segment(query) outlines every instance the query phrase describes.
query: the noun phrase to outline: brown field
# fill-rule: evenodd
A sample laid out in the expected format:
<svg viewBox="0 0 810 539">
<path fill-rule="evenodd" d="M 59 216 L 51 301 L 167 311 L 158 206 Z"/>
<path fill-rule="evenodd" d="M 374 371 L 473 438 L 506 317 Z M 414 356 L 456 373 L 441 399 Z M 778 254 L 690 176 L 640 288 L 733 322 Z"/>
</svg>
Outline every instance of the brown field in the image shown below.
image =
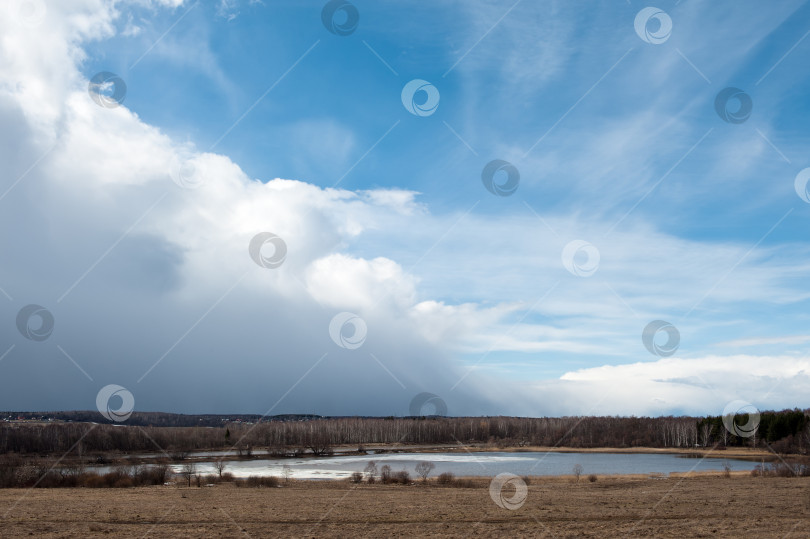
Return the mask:
<svg viewBox="0 0 810 539">
<path fill-rule="evenodd" d="M 487 479 L 477 478 L 474 488 L 442 487 L 434 484 L 392 485 L 356 485 L 341 481 L 294 481 L 279 488 L 237 488 L 230 484 L 198 488 L 167 486 L 120 489 L 0 489 L 0 534 L 4 537 L 76 537 L 80 536 L 163 537 L 386 537 L 390 536 L 509 537 L 535 536 L 568 537 L 642 536 L 671 537 L 810 537 L 810 478 L 756 478 L 738 472 L 728 479 L 715 474 L 657 479 L 642 477 L 601 477 L 593 484 L 583 478 L 578 484 L 571 478 L 532 478 L 525 504 L 515 511 L 499 508 L 489 496 Z"/>
</svg>

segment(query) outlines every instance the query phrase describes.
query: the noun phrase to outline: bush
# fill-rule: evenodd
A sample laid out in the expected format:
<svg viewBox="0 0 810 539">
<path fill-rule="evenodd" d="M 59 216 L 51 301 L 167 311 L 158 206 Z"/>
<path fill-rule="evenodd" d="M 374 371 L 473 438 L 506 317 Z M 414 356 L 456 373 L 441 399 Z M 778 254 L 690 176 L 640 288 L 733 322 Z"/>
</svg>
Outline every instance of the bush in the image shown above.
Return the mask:
<svg viewBox="0 0 810 539">
<path fill-rule="evenodd" d="M 161 464 L 137 466 L 120 465 L 113 468 L 106 473 L 101 474 L 94 471 L 84 471 L 82 467 L 77 465 L 67 465 L 60 468 L 55 466 L 49 461 L 40 461 L 22 466 L 12 463 L 6 464 L 5 469 L 0 460 L 0 486 L 11 487 L 66 488 L 76 487 L 95 488 L 124 488 L 147 485 L 164 485 L 168 480 L 171 473 L 168 464 Z M 204 479 L 211 482 L 211 475 Z M 202 481 L 202 477 L 197 478 Z"/>
<path fill-rule="evenodd" d="M 410 473 L 405 470 L 401 470 L 403 471 L 396 472 L 393 477 L 393 482 L 402 484 L 406 485 L 411 483 Z"/>
<path fill-rule="evenodd" d="M 7 488 L 16 486 L 18 471 L 21 467 L 21 463 L 20 459 L 13 457 L 4 457 L 0 462 L 0 488 Z"/>
<path fill-rule="evenodd" d="M 380 470 L 380 479 L 383 484 L 387 484 L 387 483 L 391 482 L 391 467 L 388 465 L 383 465 Z"/>
<path fill-rule="evenodd" d="M 140 485 L 163 485 L 167 480 L 169 476 L 169 466 L 165 464 L 159 464 L 153 466 L 136 468 L 132 473 L 132 477 L 135 484 Z"/>
<path fill-rule="evenodd" d="M 117 477 L 113 485 L 114 488 L 128 488 L 134 486 L 134 483 L 131 477 L 127 475 Z"/>
<path fill-rule="evenodd" d="M 803 477 L 810 476 L 810 465 L 798 462 L 779 462 L 763 466 L 761 465 L 756 466 L 751 472 L 751 475 L 757 477 Z"/>
<path fill-rule="evenodd" d="M 479 488 L 473 480 L 469 479 L 456 479 L 451 486 L 458 488 Z"/>
<path fill-rule="evenodd" d="M 450 472 L 444 472 L 439 475 L 437 479 L 437 483 L 445 485 L 454 483 L 455 478 L 454 474 Z"/>
<path fill-rule="evenodd" d="M 597 479 L 598 479 L 596 474 L 592 474 L 588 475 L 588 481 L 592 483 L 597 481 Z"/>
<path fill-rule="evenodd" d="M 45 471 L 40 473 L 39 477 L 36 483 L 36 488 L 50 488 L 59 487 L 61 483 L 61 476 L 57 473 L 53 471 Z"/>
<path fill-rule="evenodd" d="M 437 484 L 448 487 L 463 488 L 477 488 L 478 486 L 472 479 L 459 479 L 455 478 L 454 474 L 450 472 L 444 472 L 437 477 Z"/>
<path fill-rule="evenodd" d="M 363 478 L 363 474 L 360 472 L 353 472 L 349 478 L 352 483 L 361 483 Z"/>
<path fill-rule="evenodd" d="M 279 478 L 272 476 L 250 476 L 244 479 L 237 479 L 234 484 L 239 487 L 275 487 L 279 486 Z"/>
<path fill-rule="evenodd" d="M 107 486 L 106 482 L 103 476 L 96 474 L 89 474 L 84 477 L 82 482 L 82 486 L 89 488 L 102 488 Z"/>
</svg>

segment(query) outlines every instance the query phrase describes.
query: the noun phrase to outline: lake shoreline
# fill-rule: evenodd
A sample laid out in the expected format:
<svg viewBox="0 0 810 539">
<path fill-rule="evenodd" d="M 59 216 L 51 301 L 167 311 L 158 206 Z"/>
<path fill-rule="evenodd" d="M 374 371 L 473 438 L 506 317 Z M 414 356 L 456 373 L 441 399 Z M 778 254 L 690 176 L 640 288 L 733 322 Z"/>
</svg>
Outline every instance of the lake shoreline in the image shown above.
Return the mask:
<svg viewBox="0 0 810 539">
<path fill-rule="evenodd" d="M 429 455 L 439 453 L 531 453 L 618 454 L 664 454 L 679 455 L 686 458 L 731 459 L 759 462 L 773 462 L 780 459 L 773 453 L 764 449 L 744 448 L 677 448 L 631 447 L 615 448 L 611 447 L 583 448 L 531 446 L 515 446 L 501 447 L 483 444 L 446 444 L 424 445 L 384 444 L 334 446 L 332 455 L 315 455 L 311 453 L 296 455 L 271 455 L 265 447 L 254 448 L 251 456 L 240 455 L 231 453 L 232 449 L 207 449 L 193 452 L 184 459 L 175 459 L 168 453 L 158 451 L 136 455 L 117 454 L 113 453 L 106 455 L 106 464 L 145 464 L 159 462 L 178 463 L 186 461 L 196 462 L 218 460 L 232 462 L 271 459 L 318 459 L 341 456 L 368 456 L 371 461 L 375 455 L 410 453 Z M 790 458 L 808 458 L 800 455 L 781 455 Z"/>
<path fill-rule="evenodd" d="M 631 447 L 618 448 L 610 447 L 584 448 L 533 446 L 512 446 L 502 447 L 486 445 L 444 445 L 411 447 L 400 445 L 375 445 L 365 447 L 366 451 L 389 452 L 428 453 L 441 452 L 512 452 L 516 453 L 529 452 L 558 453 L 603 453 L 618 454 L 622 453 L 631 454 L 669 454 L 694 455 L 698 458 L 732 458 L 744 460 L 759 460 L 764 456 L 766 461 L 777 458 L 773 453 L 765 449 L 743 448 L 677 448 Z"/>
</svg>

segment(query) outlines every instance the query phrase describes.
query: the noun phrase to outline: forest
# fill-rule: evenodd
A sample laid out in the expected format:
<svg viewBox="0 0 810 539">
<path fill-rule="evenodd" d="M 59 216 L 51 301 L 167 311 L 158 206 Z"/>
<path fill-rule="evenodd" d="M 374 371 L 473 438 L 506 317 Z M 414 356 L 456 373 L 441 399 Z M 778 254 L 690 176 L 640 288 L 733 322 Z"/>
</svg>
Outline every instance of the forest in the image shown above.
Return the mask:
<svg viewBox="0 0 810 539">
<path fill-rule="evenodd" d="M 47 422 L 5 421 L 0 423 L 0 454 L 70 454 L 80 456 L 118 452 L 162 452 L 174 458 L 191 451 L 207 449 L 236 448 L 241 455 L 262 447 L 275 455 L 330 454 L 335 446 L 361 446 L 368 444 L 486 444 L 501 447 L 543 446 L 548 447 L 592 448 L 602 447 L 621 448 L 643 447 L 672 448 L 713 447 L 717 448 L 742 446 L 768 448 L 775 452 L 807 455 L 810 450 L 810 410 L 796 409 L 761 413 L 757 430 L 749 437 L 735 436 L 724 426 L 722 417 L 571 417 L 549 418 L 501 417 L 447 417 L 371 418 L 363 417 L 313 418 L 305 416 L 288 416 L 247 423 L 240 421 L 227 421 L 215 426 L 178 427 L 165 425 L 167 421 L 150 424 L 147 414 L 132 414 L 132 424 L 105 424 L 98 414 L 93 415 L 94 422 Z M 736 417 L 737 424 L 745 424 L 747 416 Z M 156 414 L 159 419 L 171 414 Z"/>
</svg>

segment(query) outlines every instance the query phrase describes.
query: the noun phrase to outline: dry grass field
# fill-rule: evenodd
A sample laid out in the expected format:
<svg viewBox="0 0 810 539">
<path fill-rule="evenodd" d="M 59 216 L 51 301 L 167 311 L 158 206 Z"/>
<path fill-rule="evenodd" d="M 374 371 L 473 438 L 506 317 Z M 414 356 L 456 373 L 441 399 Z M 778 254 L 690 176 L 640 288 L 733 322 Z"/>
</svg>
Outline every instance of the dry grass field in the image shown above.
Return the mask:
<svg viewBox="0 0 810 539">
<path fill-rule="evenodd" d="M 712 475 L 658 479 L 643 477 L 600 477 L 597 482 L 574 482 L 572 478 L 532 478 L 525 504 L 517 510 L 500 509 L 490 498 L 487 479 L 475 479 L 475 488 L 442 487 L 435 485 L 356 485 L 345 482 L 292 482 L 279 488 L 237 488 L 230 484 L 198 488 L 167 486 L 120 489 L 0 489 L 0 534 L 4 537 L 145 537 L 414 537 L 418 536 L 475 537 L 610 537 L 810 537 L 810 478 L 757 478 L 740 473 L 728 478 Z"/>
</svg>

